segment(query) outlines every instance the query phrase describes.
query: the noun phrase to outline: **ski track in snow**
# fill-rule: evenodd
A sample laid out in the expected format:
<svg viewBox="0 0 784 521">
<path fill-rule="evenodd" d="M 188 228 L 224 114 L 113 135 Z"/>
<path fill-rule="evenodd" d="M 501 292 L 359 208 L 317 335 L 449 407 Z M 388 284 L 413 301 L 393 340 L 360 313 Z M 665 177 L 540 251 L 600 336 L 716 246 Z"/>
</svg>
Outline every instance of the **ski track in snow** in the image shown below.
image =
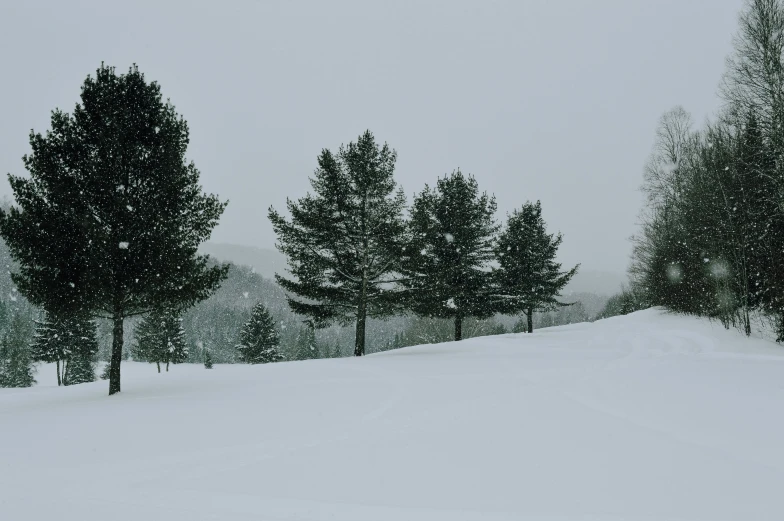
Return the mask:
<svg viewBox="0 0 784 521">
<path fill-rule="evenodd" d="M 20 390 L 0 389 L 0 520 L 125 520 L 416 521 L 530 520 L 587 521 L 784 520 L 784 421 L 780 413 L 784 397 L 784 349 L 764 340 L 748 339 L 708 321 L 649 310 L 593 323 L 550 328 L 527 334 L 479 338 L 456 343 L 419 346 L 364 357 L 275 364 L 266 366 L 174 366 L 170 374 L 156 374 L 153 365 L 124 363 L 123 394 L 106 398 L 106 381 L 66 388 L 51 387 L 53 368 L 40 367 L 37 388 Z"/>
</svg>

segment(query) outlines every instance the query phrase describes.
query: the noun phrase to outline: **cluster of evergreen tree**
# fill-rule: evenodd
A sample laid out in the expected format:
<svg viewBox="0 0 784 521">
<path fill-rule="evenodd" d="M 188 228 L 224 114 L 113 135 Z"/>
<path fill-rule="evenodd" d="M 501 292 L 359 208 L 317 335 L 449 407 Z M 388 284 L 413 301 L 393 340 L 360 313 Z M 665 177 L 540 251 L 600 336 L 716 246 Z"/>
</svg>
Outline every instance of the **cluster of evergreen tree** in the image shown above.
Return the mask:
<svg viewBox="0 0 784 521">
<path fill-rule="evenodd" d="M 0 209 L 0 232 L 17 266 L 11 277 L 22 295 L 49 315 L 69 320 L 103 318 L 112 322 L 112 344 L 109 371 L 109 394 L 120 392 L 120 367 L 124 352 L 124 322 L 128 318 L 163 309 L 185 309 L 209 296 L 226 276 L 226 266 L 208 265 L 208 258 L 197 254 L 197 246 L 208 238 L 227 204 L 201 191 L 198 169 L 184 157 L 189 141 L 188 125 L 169 102 L 164 103 L 158 83 L 147 81 L 135 65 L 125 74 L 117 74 L 114 68 L 102 65 L 82 86 L 81 100 L 71 113 L 53 110 L 50 129 L 44 134 L 30 132 L 31 153 L 23 158 L 29 177 L 8 176 L 17 205 Z"/>
<path fill-rule="evenodd" d="M 33 361 L 39 362 L 54 363 L 57 371 L 57 379 L 58 385 L 73 385 L 95 381 L 95 358 L 98 351 L 98 344 L 96 336 L 96 326 L 87 316 L 74 315 L 59 319 L 47 314 L 44 320 L 37 322 L 32 342 L 30 346 L 30 356 Z"/>
<path fill-rule="evenodd" d="M 435 188 L 426 187 L 415 196 L 408 219 L 404 218 L 405 197 L 393 178 L 396 155 L 386 144 L 379 146 L 369 130 L 335 153 L 323 149 L 311 184 L 314 192 L 297 201 L 287 201 L 288 219 L 270 207 L 269 216 L 278 237 L 278 247 L 287 257 L 292 278 L 275 275 L 278 282 L 287 292 L 288 305 L 298 314 L 306 316 L 314 327 L 324 327 L 334 323 L 355 325 L 354 355 L 364 355 L 367 319 L 384 317 L 409 312 L 421 317 L 452 320 L 455 340 L 463 338 L 463 321 L 468 318 L 488 318 L 498 313 L 511 314 L 525 313 L 529 318 L 527 331 L 533 331 L 532 312 L 547 311 L 563 305 L 556 298 L 578 269 L 563 271 L 555 259 L 561 236 L 547 233 L 539 202 L 526 204 L 512 214 L 503 230 L 495 221 L 495 198 L 479 191 L 477 180 L 458 171 L 439 179 Z"/>
<path fill-rule="evenodd" d="M 4 385 L 12 380 L 21 385 L 32 381 L 33 361 L 54 363 L 59 385 L 94 381 L 96 360 L 106 337 L 112 340 L 103 355 L 110 361 L 100 376 L 109 380 L 109 395 L 120 391 L 120 363 L 129 356 L 158 365 L 197 360 L 209 368 L 216 361 L 262 363 L 342 355 L 343 333 L 317 337 L 316 331 L 354 324 L 354 355 L 366 353 L 366 336 L 377 320 L 410 313 L 428 320 L 451 320 L 455 340 L 463 338 L 464 321 L 488 319 L 498 313 L 517 314 L 548 310 L 561 305 L 555 298 L 577 269 L 563 271 L 554 259 L 561 238 L 546 233 L 539 203 L 526 203 L 503 228 L 495 221 L 495 198 L 479 191 L 476 180 L 457 171 L 416 195 L 406 219 L 406 198 L 393 177 L 397 154 L 386 145 L 379 147 L 370 131 L 335 153 L 325 149 L 319 157 L 311 195 L 288 203 L 289 219 L 270 208 L 269 215 L 293 277 L 276 277 L 280 287 L 256 295 L 248 285 L 229 288 L 227 298 L 192 308 L 216 292 L 231 269 L 196 253 L 200 243 L 207 239 L 227 204 L 201 191 L 198 169 L 184 158 L 189 140 L 187 123 L 134 65 L 125 75 L 103 65 L 82 85 L 81 100 L 71 113 L 55 110 L 46 134 L 30 132 L 31 153 L 23 158 L 29 176 L 8 176 L 16 203 L 0 208 L 0 234 L 10 254 L 14 287 L 44 316 L 24 343 L 19 328 L 7 328 L 0 351 Z M 132 333 L 125 331 L 128 320 L 135 326 Z M 374 350 L 392 345 L 391 339 Z"/>
<path fill-rule="evenodd" d="M 661 118 L 654 151 L 646 167 L 643 187 L 648 201 L 643 216 L 643 227 L 635 242 L 631 272 L 633 284 L 631 295 L 641 295 L 646 305 L 661 305 L 677 311 L 719 318 L 726 326 L 737 325 L 750 335 L 752 312 L 756 310 L 773 318 L 777 326 L 779 342 L 784 340 L 784 164 L 781 160 L 784 142 L 784 75 L 770 71 L 784 71 L 784 4 L 779 0 L 749 0 L 740 18 L 740 28 L 721 89 L 726 104 L 718 119 L 699 131 L 693 131 L 689 114 L 680 107 L 667 113 Z"/>
<path fill-rule="evenodd" d="M 185 341 L 185 332 L 182 325 L 182 319 L 177 312 L 171 309 L 155 309 L 146 316 L 137 326 L 135 332 L 136 344 L 131 353 L 135 361 L 144 361 L 156 364 L 158 372 L 161 373 L 161 364 L 165 364 L 165 370 L 169 372 L 169 365 L 182 363 L 186 361 L 188 354 L 188 348 Z"/>
</svg>

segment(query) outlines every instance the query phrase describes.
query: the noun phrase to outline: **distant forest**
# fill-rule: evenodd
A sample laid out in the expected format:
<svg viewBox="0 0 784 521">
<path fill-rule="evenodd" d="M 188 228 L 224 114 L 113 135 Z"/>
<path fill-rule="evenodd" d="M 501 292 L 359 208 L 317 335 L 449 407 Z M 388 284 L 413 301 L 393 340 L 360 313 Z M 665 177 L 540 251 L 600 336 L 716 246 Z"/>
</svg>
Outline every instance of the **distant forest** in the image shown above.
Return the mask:
<svg viewBox="0 0 784 521">
<path fill-rule="evenodd" d="M 311 332 L 303 321 L 305 317 L 294 314 L 287 304 L 284 292 L 274 281 L 262 276 L 253 267 L 232 264 L 227 278 L 216 292 L 206 300 L 197 304 L 183 315 L 183 327 L 188 347 L 187 363 L 203 363 L 204 350 L 210 350 L 214 363 L 238 363 L 236 348 L 242 326 L 249 320 L 253 306 L 261 301 L 274 317 L 280 336 L 281 350 L 288 360 L 350 356 L 353 352 L 354 328 L 336 326 Z M 452 341 L 452 324 L 446 319 L 430 319 L 411 316 L 399 316 L 384 320 L 371 320 L 368 329 L 368 354 L 404 346 Z M 584 292 L 566 293 L 563 300 L 577 304 L 554 311 L 534 313 L 535 328 L 548 327 L 595 320 L 601 317 L 609 295 Z M 9 269 L 13 264 L 6 246 L 0 238 L 0 261 L 5 268 L 0 276 L 0 331 L 7 331 L 10 313 L 19 312 L 30 325 L 25 328 L 28 344 L 32 339 L 36 319 L 40 320 L 41 312 L 16 291 L 10 278 Z M 485 320 L 469 320 L 465 327 L 465 338 L 525 331 L 518 318 L 499 315 Z M 112 342 L 111 324 L 108 320 L 97 320 L 98 361 L 109 362 Z M 125 330 L 125 358 L 129 359 L 136 340 L 134 334 L 137 318 Z M 232 255 L 232 248 L 213 246 L 211 253 L 215 256 L 225 249 Z"/>
</svg>

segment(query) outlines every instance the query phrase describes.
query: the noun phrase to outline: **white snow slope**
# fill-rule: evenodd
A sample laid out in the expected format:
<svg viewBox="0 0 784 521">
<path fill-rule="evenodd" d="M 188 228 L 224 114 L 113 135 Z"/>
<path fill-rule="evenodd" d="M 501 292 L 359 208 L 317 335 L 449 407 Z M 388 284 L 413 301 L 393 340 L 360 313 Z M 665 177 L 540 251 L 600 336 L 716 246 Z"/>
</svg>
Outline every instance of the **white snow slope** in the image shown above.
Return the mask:
<svg viewBox="0 0 784 521">
<path fill-rule="evenodd" d="M 366 357 L 253 366 L 178 366 L 159 376 L 151 365 L 127 363 L 123 367 L 123 393 L 107 398 L 107 382 L 60 388 L 43 386 L 0 392 L 0 520 L 114 521 L 243 520 L 329 521 L 600 520 L 784 520 L 784 350 L 765 340 L 748 339 L 706 321 L 650 310 L 598 322 L 548 329 L 529 335 L 509 335 L 410 348 Z M 54 370 L 44 366 L 38 378 L 45 381 Z"/>
</svg>

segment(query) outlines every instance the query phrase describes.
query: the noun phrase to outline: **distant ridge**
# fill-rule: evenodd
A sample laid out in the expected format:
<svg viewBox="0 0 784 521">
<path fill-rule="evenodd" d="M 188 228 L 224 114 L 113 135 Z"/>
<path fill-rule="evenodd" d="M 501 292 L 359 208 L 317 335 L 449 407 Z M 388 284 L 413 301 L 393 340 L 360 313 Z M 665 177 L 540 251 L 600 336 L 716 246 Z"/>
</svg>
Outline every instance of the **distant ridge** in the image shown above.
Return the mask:
<svg viewBox="0 0 784 521">
<path fill-rule="evenodd" d="M 286 268 L 286 258 L 276 250 L 272 249 L 266 249 L 249 246 L 221 243 L 208 242 L 201 245 L 199 249 L 200 253 L 206 254 L 218 260 L 226 262 L 231 262 L 235 264 L 249 266 L 264 278 L 273 279 L 276 272 L 284 275 Z"/>
<path fill-rule="evenodd" d="M 626 283 L 627 278 L 625 274 L 593 270 L 586 270 L 580 269 L 564 290 L 564 294 L 573 293 L 593 293 L 599 295 L 610 296 L 620 291 L 622 285 Z"/>
<path fill-rule="evenodd" d="M 266 278 L 273 279 L 275 273 L 285 274 L 287 266 L 285 257 L 278 250 L 233 244 L 206 242 L 200 248 L 200 252 L 212 256 L 219 260 L 252 267 L 257 273 Z M 585 270 L 581 269 L 565 289 L 563 294 L 576 293 L 590 293 L 608 296 L 618 292 L 626 279 L 624 274 L 594 270 Z"/>
</svg>

